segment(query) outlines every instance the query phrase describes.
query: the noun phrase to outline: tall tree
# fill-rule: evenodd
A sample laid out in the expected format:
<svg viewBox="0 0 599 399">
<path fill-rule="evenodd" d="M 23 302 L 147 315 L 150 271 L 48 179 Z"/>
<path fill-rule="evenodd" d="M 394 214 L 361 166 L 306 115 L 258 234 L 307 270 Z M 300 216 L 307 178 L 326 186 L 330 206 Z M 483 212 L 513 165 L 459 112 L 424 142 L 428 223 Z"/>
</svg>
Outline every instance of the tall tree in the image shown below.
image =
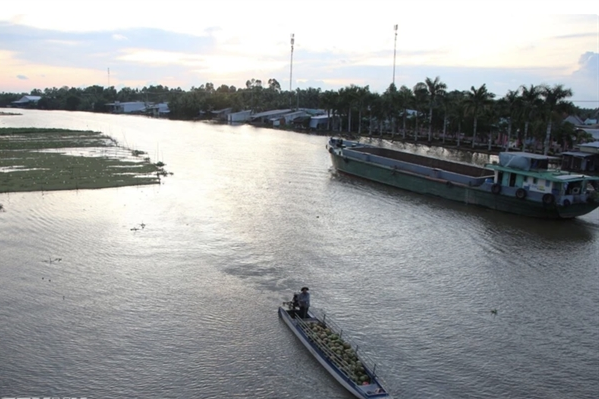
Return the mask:
<svg viewBox="0 0 599 399">
<path fill-rule="evenodd" d="M 485 83 L 477 89 L 473 85 L 470 90 L 466 94 L 465 103 L 468 110 L 473 117 L 473 124 L 472 147 L 473 149 L 475 146 L 476 137 L 477 129 L 477 125 L 478 119 L 480 112 L 489 107 L 492 103 L 493 99 L 496 96 L 492 93 L 488 92 Z"/>
<path fill-rule="evenodd" d="M 339 89 L 339 101 L 342 108 L 348 112 L 347 117 L 347 132 L 351 133 L 352 122 L 351 115 L 352 117 L 352 112 L 357 101 L 357 86 L 350 84 L 352 85 Z"/>
<path fill-rule="evenodd" d="M 542 105 L 542 101 L 541 97 L 542 91 L 542 86 L 535 86 L 531 84 L 529 87 L 523 85 L 520 87 L 521 93 L 521 99 L 519 105 L 523 116 L 525 120 L 524 125 L 524 131 L 522 141 L 522 150 L 525 151 L 526 147 L 526 141 L 529 136 L 529 126 L 534 114 L 539 110 Z"/>
<path fill-rule="evenodd" d="M 382 96 L 383 103 L 383 107 L 385 115 L 386 123 L 390 123 L 391 134 L 393 138 L 396 131 L 396 121 L 397 109 L 399 98 L 397 89 L 394 83 L 391 83 L 389 87 L 385 91 Z"/>
<path fill-rule="evenodd" d="M 338 93 L 332 90 L 328 90 L 320 94 L 320 101 L 322 105 L 327 112 L 327 130 L 331 130 L 332 127 L 331 122 L 331 114 L 333 114 L 333 120 L 335 117 L 335 113 L 338 106 Z"/>
<path fill-rule="evenodd" d="M 572 109 L 572 104 L 563 100 L 570 97 L 574 94 L 571 89 L 566 89 L 560 84 L 551 87 L 542 87 L 542 93 L 544 97 L 544 103 L 546 112 L 547 126 L 544 144 L 544 154 L 547 155 L 549 149 L 553 118 L 555 113 L 561 111 L 566 111 Z"/>
<path fill-rule="evenodd" d="M 355 93 L 355 97 L 358 108 L 358 135 L 361 135 L 362 121 L 362 113 L 366 102 L 369 97 L 370 93 L 369 87 L 368 85 L 363 87 L 356 87 Z"/>
<path fill-rule="evenodd" d="M 462 134 L 462 125 L 466 119 L 467 113 L 467 107 L 465 99 L 465 92 L 457 91 L 451 91 L 447 96 L 450 100 L 450 116 L 453 124 L 457 130 L 455 134 L 457 142 L 457 146 L 460 147 Z"/>
<path fill-rule="evenodd" d="M 414 101 L 414 95 L 411 89 L 404 85 L 402 85 L 398 91 L 398 95 L 399 105 L 401 109 L 402 123 L 402 138 L 406 140 L 406 123 L 409 111 Z"/>
<path fill-rule="evenodd" d="M 445 83 L 441 82 L 439 76 L 438 76 L 433 80 L 427 77 L 424 82 L 426 86 L 428 91 L 429 107 L 429 115 L 428 138 L 428 142 L 432 142 L 432 129 L 433 107 L 435 106 L 435 102 L 439 97 L 444 95 L 447 88 L 447 86 Z"/>
<path fill-rule="evenodd" d="M 276 79 L 272 78 L 268 80 L 268 88 L 278 93 L 281 91 L 281 87 L 279 83 Z"/>
<path fill-rule="evenodd" d="M 520 101 L 519 90 L 508 90 L 505 96 L 498 101 L 502 116 L 506 117 L 508 121 L 507 137 L 505 145 L 505 151 L 509 151 L 509 146 L 511 138 L 511 134 L 513 122 L 517 107 Z"/>
<path fill-rule="evenodd" d="M 415 121 L 414 140 L 417 141 L 419 136 L 419 119 L 421 114 L 423 114 L 422 109 L 423 111 L 428 103 L 429 105 L 429 99 L 428 88 L 425 83 L 419 82 L 413 87 L 414 99 L 413 103 L 416 112 L 415 117 Z"/>
</svg>

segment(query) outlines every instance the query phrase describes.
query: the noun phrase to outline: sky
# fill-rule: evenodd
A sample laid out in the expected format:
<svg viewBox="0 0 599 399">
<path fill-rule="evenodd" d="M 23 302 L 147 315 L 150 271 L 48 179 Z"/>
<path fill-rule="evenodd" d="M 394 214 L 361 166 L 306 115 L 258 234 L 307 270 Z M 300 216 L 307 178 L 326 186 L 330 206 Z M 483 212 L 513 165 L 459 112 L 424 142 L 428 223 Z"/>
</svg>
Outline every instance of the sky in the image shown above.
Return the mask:
<svg viewBox="0 0 599 399">
<path fill-rule="evenodd" d="M 276 79 L 284 90 L 310 87 L 337 90 L 348 85 L 369 86 L 371 91 L 381 93 L 393 83 L 410 87 L 429 78 L 439 77 L 451 90 L 467 90 L 484 85 L 499 98 L 523 85 L 562 84 L 573 91 L 572 102 L 584 108 L 599 108 L 599 1 L 507 0 L 500 1 L 376 0 L 339 1 L 329 0 L 279 1 L 261 0 L 245 1 L 115 0 L 39 1 L 4 1 L 0 8 L 0 92 L 29 92 L 34 88 L 106 86 L 140 88 L 150 85 L 160 85 L 187 90 L 208 83 L 240 87 L 249 79 Z M 293 54 L 290 47 L 292 33 L 294 37 Z"/>
</svg>

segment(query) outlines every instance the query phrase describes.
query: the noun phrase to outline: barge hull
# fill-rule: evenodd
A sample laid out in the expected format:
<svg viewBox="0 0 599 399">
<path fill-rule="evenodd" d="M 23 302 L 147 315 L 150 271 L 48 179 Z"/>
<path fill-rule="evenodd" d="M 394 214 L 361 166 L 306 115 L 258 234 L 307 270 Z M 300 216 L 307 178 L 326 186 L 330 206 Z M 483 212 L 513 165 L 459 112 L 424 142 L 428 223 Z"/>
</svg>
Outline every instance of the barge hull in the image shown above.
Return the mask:
<svg viewBox="0 0 599 399">
<path fill-rule="evenodd" d="M 577 203 L 567 206 L 561 206 L 554 204 L 549 204 L 492 193 L 488 183 L 480 186 L 472 186 L 457 181 L 453 182 L 449 180 L 426 176 L 363 160 L 340 155 L 332 150 L 330 153 L 333 165 L 339 172 L 398 188 L 422 194 L 429 195 L 509 213 L 532 217 L 551 219 L 565 219 L 572 218 L 586 214 L 597 208 L 598 203 Z"/>
</svg>

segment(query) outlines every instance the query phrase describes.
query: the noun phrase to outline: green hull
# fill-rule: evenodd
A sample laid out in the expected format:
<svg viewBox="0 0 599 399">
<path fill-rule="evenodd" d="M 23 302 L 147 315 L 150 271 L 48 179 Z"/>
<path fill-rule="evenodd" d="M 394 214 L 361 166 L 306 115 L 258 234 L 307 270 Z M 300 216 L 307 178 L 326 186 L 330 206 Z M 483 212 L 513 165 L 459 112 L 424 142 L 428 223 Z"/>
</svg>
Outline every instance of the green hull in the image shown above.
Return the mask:
<svg viewBox="0 0 599 399">
<path fill-rule="evenodd" d="M 479 187 L 471 187 L 464 184 L 454 183 L 415 174 L 399 171 L 390 167 L 360 160 L 347 158 L 332 152 L 331 157 L 333 165 L 338 171 L 351 175 L 398 188 L 422 194 L 434 196 L 505 212 L 532 217 L 554 219 L 568 219 L 587 214 L 599 207 L 599 203 L 595 202 L 587 203 L 578 203 L 565 206 L 553 204 L 548 205 L 541 202 L 518 198 L 501 194 L 494 194 L 490 190 Z"/>
</svg>

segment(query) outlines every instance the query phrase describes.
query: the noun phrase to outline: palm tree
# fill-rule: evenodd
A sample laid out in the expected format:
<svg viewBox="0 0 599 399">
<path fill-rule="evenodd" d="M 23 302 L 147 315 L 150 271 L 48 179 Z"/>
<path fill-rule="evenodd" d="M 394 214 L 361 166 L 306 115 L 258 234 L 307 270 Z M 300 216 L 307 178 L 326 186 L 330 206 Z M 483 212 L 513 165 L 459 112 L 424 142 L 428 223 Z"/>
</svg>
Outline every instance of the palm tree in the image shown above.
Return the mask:
<svg viewBox="0 0 599 399">
<path fill-rule="evenodd" d="M 573 105 L 569 102 L 563 101 L 564 99 L 572 96 L 573 94 L 571 89 L 565 89 L 560 83 L 552 88 L 546 87 L 542 87 L 542 94 L 545 98 L 544 102 L 545 106 L 547 119 L 548 123 L 544 143 L 544 155 L 548 154 L 554 112 L 568 109 Z"/>
<path fill-rule="evenodd" d="M 351 130 L 352 120 L 351 122 L 352 111 L 357 101 L 357 86 L 352 85 L 339 89 L 339 99 L 341 107 L 348 110 L 347 121 L 348 119 L 347 126 L 347 132 L 351 134 Z"/>
<path fill-rule="evenodd" d="M 524 152 L 526 147 L 525 142 L 528 137 L 529 124 L 535 111 L 539 109 L 542 104 L 541 96 L 542 92 L 542 86 L 535 86 L 531 84 L 529 88 L 528 88 L 523 85 L 520 88 L 522 93 L 521 94 L 520 104 L 525 120 L 522 147 L 522 149 Z"/>
<path fill-rule="evenodd" d="M 475 143 L 477 126 L 478 117 L 480 112 L 488 107 L 492 103 L 492 99 L 496 96 L 492 93 L 488 92 L 485 84 L 484 84 L 477 89 L 473 85 L 470 90 L 471 91 L 466 92 L 466 96 L 465 101 L 468 111 L 473 115 L 474 122 L 473 126 L 472 147 L 473 149 L 475 147 Z"/>
<path fill-rule="evenodd" d="M 488 107 L 485 111 L 484 117 L 489 123 L 488 146 L 487 150 L 490 152 L 492 150 L 494 131 L 497 131 L 497 135 L 499 136 L 500 127 L 501 123 L 500 124 L 501 114 L 501 106 L 496 103 Z"/>
<path fill-rule="evenodd" d="M 414 136 L 415 141 L 419 140 L 418 139 L 419 133 L 419 117 L 421 113 L 420 111 L 429 103 L 428 96 L 428 88 L 425 83 L 419 82 L 414 86 L 413 90 L 414 96 L 414 100 L 413 105 L 415 106 L 416 114 L 416 118 Z"/>
<path fill-rule="evenodd" d="M 465 93 L 461 92 L 455 95 L 455 100 L 454 98 L 452 109 L 452 113 L 453 117 L 457 123 L 457 147 L 460 147 L 460 143 L 462 134 L 462 124 L 466 118 L 467 112 L 467 105 L 465 99 Z"/>
<path fill-rule="evenodd" d="M 398 101 L 399 101 L 397 88 L 394 83 L 391 83 L 385 91 L 382 96 L 383 101 L 383 105 L 385 113 L 386 121 L 390 122 L 391 126 L 391 134 L 393 138 L 396 130 L 396 123 L 395 125 L 396 118 Z"/>
<path fill-rule="evenodd" d="M 429 115 L 428 138 L 428 142 L 432 142 L 432 126 L 433 106 L 435 105 L 435 101 L 439 96 L 443 96 L 445 93 L 445 89 L 447 89 L 447 85 L 445 83 L 441 82 L 439 76 L 438 76 L 433 80 L 427 77 L 424 82 L 428 91 L 429 103 Z"/>
<path fill-rule="evenodd" d="M 508 125 L 507 138 L 506 142 L 505 151 L 509 151 L 509 144 L 511 137 L 511 133 L 513 120 L 516 109 L 520 99 L 518 90 L 508 90 L 507 94 L 498 102 L 503 111 L 503 115 L 507 116 L 508 120 Z"/>
<path fill-rule="evenodd" d="M 443 124 L 442 139 L 442 143 L 445 143 L 446 139 L 447 131 L 447 126 L 449 123 L 449 119 L 454 99 L 451 97 L 450 93 L 447 93 L 440 97 L 441 101 L 441 106 L 443 110 Z"/>
<path fill-rule="evenodd" d="M 373 128 L 379 129 L 378 130 L 379 137 L 382 137 L 385 125 L 388 117 L 388 113 L 386 101 L 382 94 L 375 93 L 372 100 L 371 105 L 371 111 L 375 120 L 375 125 Z"/>
<path fill-rule="evenodd" d="M 402 119 L 402 136 L 405 141 L 406 138 L 406 122 L 409 108 L 412 104 L 414 100 L 414 95 L 411 89 L 410 89 L 404 85 L 402 85 L 399 90 L 398 95 L 399 105 L 401 109 Z"/>
<path fill-rule="evenodd" d="M 364 104 L 365 104 L 370 94 L 369 85 L 363 87 L 355 87 L 355 98 L 358 105 L 358 112 L 359 110 L 358 119 L 358 135 L 361 135 L 362 121 L 362 112 L 364 108 Z"/>
<path fill-rule="evenodd" d="M 369 112 L 369 136 L 372 137 L 373 123 L 373 117 L 375 122 L 381 126 L 381 122 L 384 118 L 384 107 L 382 97 L 379 93 L 371 92 L 367 101 L 368 105 L 367 108 Z M 382 128 L 378 131 L 382 132 Z"/>
<path fill-rule="evenodd" d="M 331 131 L 331 112 L 333 112 L 333 117 L 337 106 L 338 96 L 337 92 L 330 90 L 328 90 L 320 94 L 320 101 L 322 105 L 327 112 L 327 130 Z"/>
</svg>

